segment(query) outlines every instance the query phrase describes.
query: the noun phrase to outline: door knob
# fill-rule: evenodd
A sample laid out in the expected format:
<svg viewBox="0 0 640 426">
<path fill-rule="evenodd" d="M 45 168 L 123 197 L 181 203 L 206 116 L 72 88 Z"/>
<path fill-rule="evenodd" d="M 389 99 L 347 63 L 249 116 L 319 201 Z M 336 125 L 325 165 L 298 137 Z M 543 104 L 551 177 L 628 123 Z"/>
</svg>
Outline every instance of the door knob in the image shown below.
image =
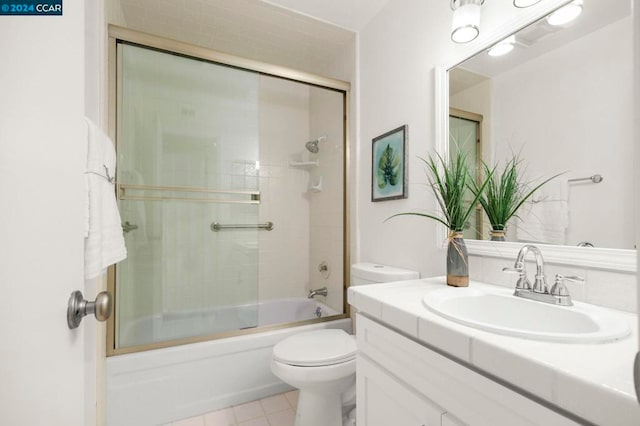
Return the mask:
<svg viewBox="0 0 640 426">
<path fill-rule="evenodd" d="M 99 293 L 96 297 L 95 301 L 92 302 L 85 300 L 81 291 L 75 291 L 71 293 L 68 303 L 67 318 L 67 322 L 70 329 L 77 328 L 81 322 L 83 317 L 90 314 L 94 314 L 95 318 L 99 321 L 105 321 L 111 316 L 112 310 L 112 301 L 110 293 L 106 291 Z"/>
</svg>

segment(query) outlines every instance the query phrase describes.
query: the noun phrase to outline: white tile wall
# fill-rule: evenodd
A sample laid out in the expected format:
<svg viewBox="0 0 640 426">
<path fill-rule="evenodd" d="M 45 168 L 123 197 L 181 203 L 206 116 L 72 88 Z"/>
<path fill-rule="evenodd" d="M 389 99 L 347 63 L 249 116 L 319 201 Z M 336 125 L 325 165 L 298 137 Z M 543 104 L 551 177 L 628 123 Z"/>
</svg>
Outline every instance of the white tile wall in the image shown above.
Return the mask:
<svg viewBox="0 0 640 426">
<path fill-rule="evenodd" d="M 312 243 L 310 253 L 309 276 L 310 280 L 309 289 L 325 287 L 329 289 L 325 302 L 338 312 L 342 312 L 344 278 L 342 272 L 344 254 L 343 241 L 343 201 L 344 187 L 343 182 L 344 132 L 342 120 L 336 120 L 336 112 L 341 110 L 343 102 L 342 94 L 318 88 L 310 88 L 310 140 L 326 135 L 326 140 L 320 143 L 320 152 L 309 156 L 319 161 L 319 167 L 310 169 L 308 178 L 312 181 L 322 176 L 322 192 L 307 192 L 310 205 L 310 230 Z M 320 272 L 318 268 L 321 262 L 325 262 L 330 270 L 328 275 Z"/>
<path fill-rule="evenodd" d="M 561 274 L 566 276 L 575 275 L 585 278 L 585 283 L 566 283 L 573 300 L 584 302 L 633 313 L 638 313 L 637 298 L 637 282 L 635 273 L 627 273 L 582 267 L 576 267 L 572 265 L 547 263 L 545 267 L 548 284 L 553 286 L 555 274 Z M 514 275 L 502 273 L 502 268 L 506 266 L 513 267 L 513 260 L 478 256 L 469 256 L 470 274 L 470 279 L 513 288 L 516 279 Z M 535 264 L 527 261 L 527 271 L 535 272 Z"/>
<path fill-rule="evenodd" d="M 260 209 L 260 221 L 274 221 L 275 231 L 260 233 L 259 295 L 262 300 L 283 297 L 304 297 L 311 288 L 329 287 L 328 305 L 342 312 L 342 261 L 343 257 L 342 238 L 342 174 L 343 140 L 342 120 L 336 120 L 336 112 L 342 109 L 342 96 L 338 93 L 263 76 L 260 85 L 260 138 L 261 142 L 260 163 L 260 189 L 262 193 Z M 321 142 L 319 154 L 310 154 L 305 147 L 305 142 L 326 134 L 328 140 Z M 290 161 L 320 160 L 317 168 L 290 167 Z M 323 176 L 323 191 L 309 192 L 310 180 Z M 330 275 L 325 279 L 317 267 L 323 260 L 329 265 Z"/>
</svg>

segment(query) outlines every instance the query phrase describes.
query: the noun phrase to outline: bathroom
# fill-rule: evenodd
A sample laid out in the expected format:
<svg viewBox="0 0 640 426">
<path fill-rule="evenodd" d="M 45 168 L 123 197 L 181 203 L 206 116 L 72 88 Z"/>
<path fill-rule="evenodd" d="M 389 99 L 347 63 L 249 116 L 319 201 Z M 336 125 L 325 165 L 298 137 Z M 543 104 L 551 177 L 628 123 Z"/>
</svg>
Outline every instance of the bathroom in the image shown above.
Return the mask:
<svg viewBox="0 0 640 426">
<path fill-rule="evenodd" d="M 82 280 L 83 187 L 79 177 L 85 166 L 77 147 L 83 131 L 68 120 L 71 115 L 88 116 L 106 126 L 108 122 L 108 74 L 106 23 L 137 23 L 139 30 L 177 38 L 182 33 L 189 44 L 207 44 L 214 49 L 352 84 L 346 104 L 349 118 L 346 129 L 349 150 L 345 170 L 349 177 L 347 218 L 346 265 L 361 261 L 373 261 L 419 271 L 422 277 L 440 276 L 445 273 L 444 232 L 437 224 L 418 218 L 385 219 L 396 213 L 429 208 L 435 203 L 424 187 L 425 177 L 420 157 L 426 157 L 436 149 L 439 67 L 453 66 L 487 46 L 508 25 L 514 31 L 563 2 L 544 0 L 528 9 L 518 9 L 509 2 L 486 1 L 482 8 L 482 28 L 479 37 L 469 44 L 456 45 L 450 41 L 452 11 L 448 1 L 407 1 L 351 2 L 324 11 L 312 2 L 217 2 L 236 5 L 235 22 L 219 21 L 227 37 L 187 25 L 200 11 L 177 7 L 207 2 L 158 2 L 154 10 L 144 10 L 144 2 L 130 1 L 118 11 L 108 2 L 64 3 L 62 17 L 28 17 L 2 16 L 2 51 L 12 60 L 4 67 L 2 124 L 3 150 L 0 167 L 5 195 L 17 201 L 1 211 L 8 245 L 3 257 L 3 284 L 7 291 L 2 303 L 3 334 L 8 351 L 3 351 L 2 424 L 102 424 L 110 408 L 104 404 L 105 325 L 86 320 L 78 331 L 69 331 L 64 319 L 69 292 L 80 288 L 91 299 L 106 283 Z M 576 299 L 636 314 L 637 307 L 636 252 L 625 246 L 612 251 L 597 246 L 585 256 L 576 248 L 550 248 L 544 251 L 548 277 L 560 272 L 586 276 L 588 285 L 569 288 Z M 371 203 L 371 139 L 407 123 L 409 197 L 386 202 Z M 514 279 L 500 272 L 504 266 L 512 265 L 518 250 L 510 246 L 497 254 L 485 246 L 469 242 L 471 253 L 469 264 L 472 279 L 513 287 Z M 257 30 L 261 21 L 251 15 L 252 11 L 284 6 L 292 9 L 308 3 L 308 9 L 273 14 L 278 26 L 263 30 L 264 38 L 241 39 L 249 28 Z M 284 19 L 297 13 L 296 28 L 304 33 L 307 20 L 316 21 L 315 46 L 296 44 L 294 35 L 279 36 Z M 632 207 L 619 213 L 632 216 L 625 233 L 636 234 L 637 210 Z M 584 173 L 602 173 L 605 181 L 592 187 L 599 191 L 613 177 L 600 169 L 588 169 Z M 21 299 L 37 305 L 28 313 L 18 307 Z M 346 278 L 349 274 L 347 265 L 337 273 Z M 270 43 L 269 34 L 281 44 Z M 637 160 L 637 152 L 625 155 Z M 626 177 L 636 185 L 637 178 Z"/>
</svg>

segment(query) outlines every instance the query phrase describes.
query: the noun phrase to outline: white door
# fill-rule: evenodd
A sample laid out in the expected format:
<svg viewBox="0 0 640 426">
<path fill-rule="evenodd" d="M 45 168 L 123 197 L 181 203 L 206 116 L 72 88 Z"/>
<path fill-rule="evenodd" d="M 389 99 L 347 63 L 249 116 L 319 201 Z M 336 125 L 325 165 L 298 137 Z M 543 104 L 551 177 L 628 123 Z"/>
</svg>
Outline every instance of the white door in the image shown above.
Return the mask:
<svg viewBox="0 0 640 426">
<path fill-rule="evenodd" d="M 69 330 L 66 321 L 66 303 L 72 290 L 85 290 L 83 275 L 84 182 L 84 139 L 85 91 L 84 87 L 85 65 L 85 9 L 82 1 L 64 1 L 62 16 L 0 16 L 0 335 L 0 425 L 54 425 L 75 426 L 95 424 L 95 402 L 84 397 L 95 398 L 95 373 L 85 374 L 85 366 L 95 364 L 95 351 L 85 351 L 85 334 L 95 335 L 96 319 L 85 320 L 78 330 Z"/>
<path fill-rule="evenodd" d="M 637 69 L 634 73 L 635 101 L 634 109 L 635 125 L 634 134 L 636 142 L 640 137 L 640 75 L 637 71 L 640 67 L 640 6 L 639 2 L 636 0 L 633 7 L 634 21 L 634 65 Z M 634 376 L 637 398 L 640 404 L 640 350 L 636 358 L 636 368 L 634 372 Z M 640 210 L 636 201 L 636 210 L 635 215 L 636 221 L 635 225 L 636 235 L 636 243 L 640 242 Z M 637 173 L 635 177 L 636 183 L 636 200 L 640 189 L 640 183 L 639 176 Z M 640 161 L 640 150 L 636 148 L 635 153 L 636 162 Z M 640 247 L 637 247 L 637 265 L 640 265 Z M 640 289 L 640 274 L 637 274 L 638 289 Z M 640 306 L 640 291 L 637 291 L 638 306 Z M 640 328 L 640 312 L 638 315 L 638 324 Z"/>
</svg>

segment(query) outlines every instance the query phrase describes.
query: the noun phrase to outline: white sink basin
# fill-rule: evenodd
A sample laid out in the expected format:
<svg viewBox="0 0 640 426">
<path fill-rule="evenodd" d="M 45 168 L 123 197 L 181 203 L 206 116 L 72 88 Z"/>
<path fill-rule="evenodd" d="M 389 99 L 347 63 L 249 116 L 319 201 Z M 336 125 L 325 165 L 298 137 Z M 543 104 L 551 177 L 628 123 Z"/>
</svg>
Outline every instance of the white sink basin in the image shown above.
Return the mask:
<svg viewBox="0 0 640 426">
<path fill-rule="evenodd" d="M 623 316 L 597 306 L 576 302 L 571 307 L 563 307 L 513 296 L 513 290 L 498 288 L 488 290 L 486 285 L 480 288 L 472 287 L 462 288 L 449 287 L 433 291 L 424 296 L 423 302 L 428 309 L 445 318 L 465 325 L 491 332 L 530 339 L 570 343 L 592 343 L 612 341 L 624 337 L 630 333 L 629 324 Z"/>
</svg>

